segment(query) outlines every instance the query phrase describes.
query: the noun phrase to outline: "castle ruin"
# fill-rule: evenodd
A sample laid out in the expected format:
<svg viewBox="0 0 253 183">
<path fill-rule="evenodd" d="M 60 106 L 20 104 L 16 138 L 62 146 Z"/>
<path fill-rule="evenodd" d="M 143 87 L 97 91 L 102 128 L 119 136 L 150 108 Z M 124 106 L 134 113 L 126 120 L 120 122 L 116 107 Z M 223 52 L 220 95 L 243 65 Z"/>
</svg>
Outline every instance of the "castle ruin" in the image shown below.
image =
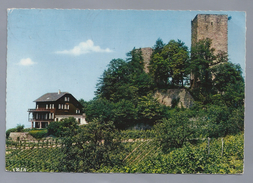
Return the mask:
<svg viewBox="0 0 253 183">
<path fill-rule="evenodd" d="M 209 38 L 212 40 L 211 48 L 215 48 L 214 54 L 216 55 L 221 52 L 228 53 L 228 16 L 219 14 L 197 14 L 191 22 L 191 47 L 195 46 L 198 41 L 202 39 Z M 171 106 L 171 100 L 179 98 L 180 100 L 181 106 L 186 107 L 191 107 L 193 99 L 187 91 L 182 91 L 186 89 L 169 89 L 166 93 L 162 93 L 156 92 L 155 97 L 159 99 L 159 102 L 164 104 L 167 106 Z M 144 70 L 146 73 L 150 72 L 148 68 L 153 50 L 152 48 L 148 47 L 146 48 L 141 48 L 144 64 Z M 192 73 L 190 79 L 192 84 L 195 78 L 196 79 Z"/>
</svg>

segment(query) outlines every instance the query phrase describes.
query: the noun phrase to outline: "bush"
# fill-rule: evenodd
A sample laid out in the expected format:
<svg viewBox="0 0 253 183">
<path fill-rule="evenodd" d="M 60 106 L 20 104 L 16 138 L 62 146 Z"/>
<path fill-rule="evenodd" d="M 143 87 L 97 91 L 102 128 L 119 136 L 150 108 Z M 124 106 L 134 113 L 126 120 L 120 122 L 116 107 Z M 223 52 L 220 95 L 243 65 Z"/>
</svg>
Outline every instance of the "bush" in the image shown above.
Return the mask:
<svg viewBox="0 0 253 183">
<path fill-rule="evenodd" d="M 18 124 L 16 128 L 16 132 L 23 132 L 24 128 L 24 125 Z"/>
<path fill-rule="evenodd" d="M 33 136 L 34 138 L 39 139 L 40 139 L 47 136 L 47 129 L 44 129 L 40 130 L 33 130 L 29 131 L 29 134 Z"/>
<path fill-rule="evenodd" d="M 19 124 L 15 127 L 17 128 L 12 128 L 7 130 L 6 133 L 6 139 L 8 139 L 11 132 L 23 132 L 24 130 L 24 125 Z"/>
<path fill-rule="evenodd" d="M 11 132 L 16 132 L 16 128 L 10 128 L 12 129 L 8 129 L 6 132 L 6 139 L 8 139 Z"/>
<path fill-rule="evenodd" d="M 121 132 L 120 130 L 120 134 L 123 140 L 124 139 L 131 139 L 146 138 L 151 138 L 155 137 L 155 133 L 154 130 L 122 130 Z"/>
<path fill-rule="evenodd" d="M 67 132 L 68 134 L 68 132 L 73 130 L 79 128 L 78 124 L 75 118 L 71 117 L 63 119 L 61 121 L 53 122 L 49 124 L 47 128 L 48 134 L 48 135 L 52 135 L 58 137 L 64 137 Z"/>
</svg>

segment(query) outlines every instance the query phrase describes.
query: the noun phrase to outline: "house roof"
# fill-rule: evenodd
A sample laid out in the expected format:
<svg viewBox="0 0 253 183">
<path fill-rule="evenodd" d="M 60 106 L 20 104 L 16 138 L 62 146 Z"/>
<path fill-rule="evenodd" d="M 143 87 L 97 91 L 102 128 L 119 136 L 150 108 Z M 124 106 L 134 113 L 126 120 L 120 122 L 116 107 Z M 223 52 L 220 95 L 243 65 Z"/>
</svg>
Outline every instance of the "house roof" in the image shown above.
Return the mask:
<svg viewBox="0 0 253 183">
<path fill-rule="evenodd" d="M 35 102 L 43 102 L 52 101 L 56 101 L 60 98 L 66 94 L 70 94 L 67 92 L 59 92 L 61 93 L 55 92 L 57 93 L 47 93 L 43 95 L 34 101 Z"/>
</svg>

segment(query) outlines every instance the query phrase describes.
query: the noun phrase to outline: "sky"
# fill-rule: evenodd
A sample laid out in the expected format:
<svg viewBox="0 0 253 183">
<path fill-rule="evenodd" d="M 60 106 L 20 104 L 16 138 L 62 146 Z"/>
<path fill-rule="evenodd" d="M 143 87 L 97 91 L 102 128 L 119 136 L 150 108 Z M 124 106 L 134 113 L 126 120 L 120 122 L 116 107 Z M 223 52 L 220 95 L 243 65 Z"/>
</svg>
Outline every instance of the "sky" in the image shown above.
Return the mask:
<svg viewBox="0 0 253 183">
<path fill-rule="evenodd" d="M 229 60 L 233 63 L 240 64 L 243 70 L 243 76 L 245 76 L 246 34 L 246 16 L 245 12 L 228 11 L 187 11 L 131 10 L 80 10 L 74 9 L 70 10 L 56 9 L 8 9 L 7 37 L 7 70 L 6 129 L 13 128 L 20 124 L 30 128 L 31 124 L 28 120 L 28 109 L 35 108 L 35 100 L 44 94 L 50 92 L 58 92 L 58 90 L 71 93 L 77 100 L 82 99 L 88 101 L 93 99 L 96 88 L 96 84 L 111 60 L 119 58 L 126 59 L 126 53 L 130 51 L 134 48 L 153 47 L 157 39 L 160 38 L 166 43 L 173 39 L 183 41 L 190 50 L 191 43 L 191 20 L 198 14 L 225 14 L 232 17 L 228 22 L 228 50 Z"/>
</svg>

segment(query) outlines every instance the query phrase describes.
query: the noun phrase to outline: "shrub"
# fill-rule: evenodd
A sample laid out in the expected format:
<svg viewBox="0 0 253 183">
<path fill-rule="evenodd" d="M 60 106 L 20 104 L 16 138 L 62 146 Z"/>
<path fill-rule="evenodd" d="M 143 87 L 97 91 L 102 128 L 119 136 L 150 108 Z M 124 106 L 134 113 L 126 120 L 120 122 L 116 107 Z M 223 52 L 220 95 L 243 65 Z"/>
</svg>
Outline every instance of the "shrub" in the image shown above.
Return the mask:
<svg viewBox="0 0 253 183">
<path fill-rule="evenodd" d="M 12 129 L 8 129 L 6 132 L 6 139 L 8 139 L 11 132 L 16 132 L 16 128 L 10 128 Z"/>
<path fill-rule="evenodd" d="M 29 131 L 29 134 L 33 136 L 34 138 L 39 139 L 40 139 L 47 136 L 47 130 L 45 129 L 41 130 L 33 130 Z"/>
</svg>

